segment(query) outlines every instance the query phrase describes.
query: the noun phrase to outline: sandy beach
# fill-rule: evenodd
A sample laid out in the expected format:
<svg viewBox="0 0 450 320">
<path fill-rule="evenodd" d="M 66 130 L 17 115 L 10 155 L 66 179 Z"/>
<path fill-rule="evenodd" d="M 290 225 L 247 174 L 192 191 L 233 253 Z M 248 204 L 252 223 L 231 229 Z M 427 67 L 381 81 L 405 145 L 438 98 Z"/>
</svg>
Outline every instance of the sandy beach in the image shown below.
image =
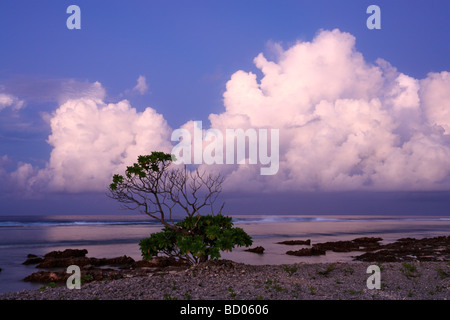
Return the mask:
<svg viewBox="0 0 450 320">
<path fill-rule="evenodd" d="M 367 280 L 371 274 L 367 273 L 367 269 L 370 264 L 361 262 L 345 263 L 274 265 L 248 265 L 227 260 L 219 260 L 206 262 L 194 267 L 175 269 L 171 268 L 163 269 L 143 275 L 115 280 L 94 281 L 90 283 L 82 284 L 81 289 L 68 289 L 65 285 L 54 288 L 46 286 L 36 290 L 25 290 L 21 292 L 1 294 L 0 299 L 27 300 L 186 300 L 389 300 L 446 300 L 450 298 L 449 285 L 450 266 L 448 262 L 379 263 L 381 274 L 381 289 L 368 289 Z"/>
</svg>

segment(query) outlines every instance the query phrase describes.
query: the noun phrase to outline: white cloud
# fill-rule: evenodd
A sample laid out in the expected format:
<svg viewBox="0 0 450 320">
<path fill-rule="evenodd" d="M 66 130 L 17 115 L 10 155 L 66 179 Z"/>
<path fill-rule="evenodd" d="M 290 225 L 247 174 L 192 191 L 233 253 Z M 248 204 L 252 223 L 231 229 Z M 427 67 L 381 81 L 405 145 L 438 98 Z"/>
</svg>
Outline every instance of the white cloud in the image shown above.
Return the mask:
<svg viewBox="0 0 450 320">
<path fill-rule="evenodd" d="M 136 85 L 133 89 L 133 91 L 137 92 L 142 95 L 143 95 L 148 92 L 148 87 L 145 76 L 140 75 L 137 80 L 137 84 Z"/>
<path fill-rule="evenodd" d="M 443 72 L 439 73 L 430 73 L 427 78 L 420 81 L 421 86 L 419 92 L 425 114 L 430 125 L 436 125 L 442 127 L 445 131 L 446 134 L 450 134 L 450 72 Z"/>
<path fill-rule="evenodd" d="M 104 191 L 114 173 L 122 173 L 126 167 L 136 161 L 138 155 L 147 154 L 154 150 L 170 151 L 169 137 L 170 131 L 165 119 L 153 109 L 148 108 L 143 112 L 137 112 L 126 100 L 113 104 L 106 104 L 102 102 L 89 99 L 80 99 L 68 101 L 57 109 L 51 120 L 51 128 L 52 132 L 47 141 L 53 148 L 45 173 L 49 181 L 50 188 L 54 190 L 62 190 L 72 192 L 97 191 Z"/>
<path fill-rule="evenodd" d="M 60 84 L 60 88 L 57 95 L 58 102 L 61 104 L 65 103 L 67 100 L 82 99 L 104 100 L 106 96 L 106 92 L 102 85 L 97 81 L 93 83 L 86 81 L 80 81 L 73 79 L 63 79 Z"/>
<path fill-rule="evenodd" d="M 108 104 L 97 98 L 104 90 L 98 82 L 91 86 L 92 91 L 88 90 L 81 95 L 86 97 L 68 100 L 59 107 L 49 118 L 51 133 L 47 141 L 52 147 L 50 158 L 44 169 L 38 169 L 27 163 L 19 163 L 16 170 L 10 173 L 8 179 L 18 188 L 31 193 L 37 191 L 87 192 L 92 191 L 105 191 L 114 173 L 123 173 L 127 165 L 134 163 L 138 155 L 147 154 L 155 150 L 169 152 L 171 148 L 170 139 L 170 129 L 165 119 L 152 108 L 146 108 L 143 112 L 139 112 L 126 100 Z"/>
<path fill-rule="evenodd" d="M 12 95 L 3 93 L 0 93 L 0 111 L 5 108 L 10 107 L 14 110 L 20 110 L 24 105 L 24 101 Z"/>
<path fill-rule="evenodd" d="M 230 188 L 245 186 L 256 191 L 269 190 L 408 190 L 415 189 L 424 190 L 450 188 L 450 152 L 449 134 L 450 128 L 450 77 L 448 72 L 432 73 L 422 80 L 415 79 L 398 71 L 381 58 L 376 64 L 369 64 L 355 48 L 355 38 L 350 34 L 335 30 L 319 32 L 312 42 L 300 42 L 283 51 L 278 47 L 277 61 L 268 61 L 262 53 L 253 60 L 264 76 L 260 79 L 253 73 L 240 70 L 234 73 L 226 86 L 224 97 L 225 113 L 209 115 L 211 127 L 224 130 L 228 128 L 259 128 L 263 127 L 280 129 L 280 171 L 275 177 L 262 177 L 256 174 L 247 174 L 252 170 L 251 166 L 236 168 L 226 181 Z"/>
<path fill-rule="evenodd" d="M 99 82 L 88 82 L 90 81 L 71 78 L 44 78 L 24 75 L 11 77 L 5 81 L 5 85 L 0 87 L 0 91 L 9 93 L 10 98 L 18 102 L 21 101 L 13 96 L 20 97 L 29 103 L 38 103 L 55 102 L 62 104 L 66 101 L 72 99 L 86 98 L 97 99 L 104 99 L 106 95 L 105 90 Z M 3 98 L 6 101 L 11 100 Z"/>
<path fill-rule="evenodd" d="M 208 170 L 219 171 L 226 175 L 226 189 L 256 192 L 298 190 L 433 190 L 450 188 L 450 72 L 431 73 L 424 79 L 416 79 L 398 71 L 386 61 L 379 59 L 372 65 L 355 48 L 355 38 L 350 34 L 334 30 L 319 32 L 311 42 L 299 42 L 285 50 L 277 45 L 275 61 L 269 61 L 261 52 L 253 61 L 263 75 L 259 80 L 255 74 L 241 70 L 235 72 L 227 83 L 224 95 L 224 113 L 209 115 L 210 127 L 224 131 L 228 129 L 269 128 L 279 129 L 280 143 L 280 162 L 278 174 L 272 176 L 261 176 L 257 165 L 236 165 L 202 166 Z M 49 118 L 51 133 L 47 142 L 53 147 L 47 166 L 39 171 L 25 164 L 19 165 L 14 177 L 21 186 L 45 186 L 51 190 L 73 192 L 104 191 L 113 173 L 122 172 L 126 166 L 135 162 L 137 155 L 157 150 L 169 152 L 172 148 L 170 141 L 171 130 L 163 116 L 150 108 L 138 113 L 126 100 L 113 104 L 104 103 L 105 92 L 100 83 L 86 84 L 83 96 L 70 95 Z M 145 77 L 140 76 L 134 91 L 145 93 L 148 88 Z M 192 119 L 183 126 L 190 130 Z"/>
</svg>

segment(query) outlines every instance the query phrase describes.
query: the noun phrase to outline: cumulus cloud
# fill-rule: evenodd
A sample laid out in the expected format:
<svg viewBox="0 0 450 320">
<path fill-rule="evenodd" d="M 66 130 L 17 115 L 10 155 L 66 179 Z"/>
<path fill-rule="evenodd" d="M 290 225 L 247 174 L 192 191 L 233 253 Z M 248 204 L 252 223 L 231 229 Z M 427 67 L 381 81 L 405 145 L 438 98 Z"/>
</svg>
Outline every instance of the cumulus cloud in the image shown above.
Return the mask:
<svg viewBox="0 0 450 320">
<path fill-rule="evenodd" d="M 93 83 L 86 80 L 71 78 L 47 78 L 24 75 L 16 75 L 4 81 L 4 85 L 0 87 L 0 91 L 9 93 L 9 99 L 4 98 L 0 100 L 9 101 L 9 103 L 13 102 L 18 102 L 22 101 L 14 97 L 19 97 L 31 104 L 38 103 L 56 102 L 61 105 L 68 100 L 73 99 L 85 98 L 104 99 L 106 95 L 106 91 L 98 81 Z"/>
<path fill-rule="evenodd" d="M 422 105 L 428 124 L 439 126 L 445 130 L 445 134 L 450 134 L 450 72 L 443 72 L 439 73 L 430 73 L 427 78 L 420 81 L 420 94 Z"/>
<path fill-rule="evenodd" d="M 60 87 L 58 91 L 57 98 L 59 103 L 62 104 L 69 100 L 80 99 L 85 99 L 104 100 L 106 96 L 106 92 L 103 86 L 97 81 L 93 83 L 86 81 L 80 81 L 73 79 L 65 79 L 60 82 Z"/>
<path fill-rule="evenodd" d="M 24 105 L 24 101 L 10 94 L 2 93 L 0 93 L 0 111 L 5 108 L 10 107 L 14 110 L 20 110 Z"/>
<path fill-rule="evenodd" d="M 95 191 L 104 190 L 108 184 L 113 173 L 123 172 L 126 166 L 136 161 L 138 155 L 148 153 L 154 150 L 170 151 L 169 137 L 170 131 L 165 119 L 153 109 L 148 108 L 143 112 L 137 112 L 126 100 L 113 104 L 107 104 L 103 102 L 89 99 L 80 99 L 68 101 L 57 109 L 51 120 L 51 128 L 52 132 L 48 139 L 48 143 L 53 147 L 47 168 L 39 174 L 48 178 L 50 189 L 74 192 Z"/>
<path fill-rule="evenodd" d="M 450 189 L 450 72 L 429 73 L 424 79 L 416 79 L 399 71 L 385 60 L 379 59 L 373 63 L 367 62 L 355 46 L 355 36 L 338 30 L 319 32 L 313 40 L 299 42 L 286 49 L 273 43 L 276 58 L 270 60 L 261 52 L 253 61 L 262 74 L 260 78 L 254 73 L 241 70 L 235 72 L 227 83 L 223 97 L 224 113 L 209 115 L 210 127 L 224 132 L 228 129 L 279 129 L 280 164 L 277 174 L 272 176 L 262 176 L 257 165 L 201 165 L 204 169 L 221 172 L 226 176 L 225 189 L 261 192 L 304 190 L 439 190 Z M 156 150 L 170 152 L 173 146 L 170 142 L 171 129 L 162 115 L 150 108 L 140 113 L 126 100 L 109 104 L 105 102 L 105 92 L 100 83 L 87 84 L 81 96 L 68 93 L 67 98 L 49 118 L 51 133 L 47 141 L 53 148 L 45 168 L 38 170 L 25 163 L 20 164 L 12 176 L 24 188 L 45 188 L 50 190 L 71 192 L 104 191 L 113 173 L 121 172 L 141 154 Z M 145 77 L 140 76 L 133 91 L 144 93 L 148 90 Z M 192 131 L 192 119 L 182 127 Z"/>
<path fill-rule="evenodd" d="M 47 142 L 53 147 L 46 168 L 38 169 L 27 163 L 19 163 L 16 170 L 8 175 L 9 181 L 18 188 L 31 192 L 42 191 L 75 192 L 105 191 L 114 173 L 122 173 L 126 167 L 136 161 L 138 155 L 145 154 L 155 150 L 170 152 L 171 148 L 170 139 L 170 129 L 165 119 L 152 108 L 146 108 L 143 112 L 139 112 L 126 100 L 115 103 L 106 103 L 100 99 L 94 99 L 97 94 L 104 90 L 99 83 L 94 83 L 92 98 L 84 97 L 68 100 L 59 107 L 50 117 L 49 122 L 52 130 Z"/>
<path fill-rule="evenodd" d="M 253 61 L 263 75 L 260 80 L 254 73 L 240 70 L 234 73 L 226 86 L 224 97 L 225 112 L 208 116 L 212 127 L 224 130 L 228 128 L 280 128 L 280 171 L 275 177 L 260 177 L 251 166 L 242 166 L 235 169 L 227 180 L 229 187 L 244 186 L 256 190 L 355 190 L 359 189 L 382 190 L 424 190 L 449 188 L 450 156 L 449 132 L 450 128 L 450 77 L 448 72 L 430 73 L 425 79 L 419 80 L 398 71 L 387 62 L 379 59 L 374 65 L 365 61 L 363 55 L 355 49 L 355 38 L 347 33 L 335 30 L 319 32 L 312 42 L 300 42 L 285 50 L 278 49 L 278 60 L 269 62 L 261 52 Z"/>
<path fill-rule="evenodd" d="M 145 76 L 140 75 L 137 80 L 137 84 L 136 85 L 133 89 L 133 91 L 137 92 L 142 95 L 143 95 L 148 92 L 148 87 Z"/>
</svg>

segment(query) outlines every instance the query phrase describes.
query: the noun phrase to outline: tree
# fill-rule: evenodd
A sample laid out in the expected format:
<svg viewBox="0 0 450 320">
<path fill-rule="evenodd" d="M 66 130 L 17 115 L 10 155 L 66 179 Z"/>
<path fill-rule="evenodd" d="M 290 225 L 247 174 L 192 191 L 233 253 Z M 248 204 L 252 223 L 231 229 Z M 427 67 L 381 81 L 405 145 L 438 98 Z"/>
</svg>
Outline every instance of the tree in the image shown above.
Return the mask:
<svg viewBox="0 0 450 320">
<path fill-rule="evenodd" d="M 181 168 L 172 165 L 172 155 L 161 152 L 153 152 L 149 155 L 139 156 L 137 163 L 127 167 L 124 175 L 115 174 L 109 187 L 109 196 L 119 201 L 126 208 L 132 210 L 138 209 L 143 213 L 161 222 L 164 227 L 161 232 L 152 234 L 149 238 L 142 239 L 140 243 L 141 252 L 145 259 L 150 259 L 160 253 L 179 259 L 184 259 L 192 263 L 197 263 L 212 258 L 220 258 L 220 251 L 233 249 L 236 245 L 243 246 L 249 246 L 252 242 L 251 238 L 240 228 L 233 227 L 231 218 L 221 215 L 225 203 L 222 203 L 216 215 L 215 203 L 221 191 L 224 178 L 220 175 L 207 174 L 198 170 L 190 171 L 185 166 Z M 180 210 L 186 214 L 186 218 L 176 223 L 173 217 L 176 210 Z M 199 214 L 202 209 L 208 209 L 211 214 L 204 216 Z"/>
</svg>

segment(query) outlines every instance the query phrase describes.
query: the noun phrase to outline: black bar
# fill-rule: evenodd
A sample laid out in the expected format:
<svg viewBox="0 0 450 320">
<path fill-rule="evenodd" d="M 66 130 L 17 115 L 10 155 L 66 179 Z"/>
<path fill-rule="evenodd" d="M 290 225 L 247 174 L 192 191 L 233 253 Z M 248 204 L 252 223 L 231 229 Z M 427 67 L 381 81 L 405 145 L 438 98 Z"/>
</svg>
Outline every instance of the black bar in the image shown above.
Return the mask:
<svg viewBox="0 0 450 320">
<path fill-rule="evenodd" d="M 1 311 L 5 315 L 10 315 L 16 318 L 29 315 L 50 315 L 55 318 L 69 316 L 74 319 L 94 316 L 118 318 L 124 316 L 128 318 L 139 315 L 151 319 L 157 316 L 169 319 L 276 319 L 302 319 L 316 317 L 322 318 L 326 317 L 335 318 L 335 317 L 352 316 L 362 317 L 366 316 L 397 317 L 404 319 L 409 316 L 415 316 L 420 311 L 426 310 L 427 318 L 444 315 L 450 306 L 448 301 L 390 301 L 324 300 L 298 300 L 280 301 L 248 300 L 244 301 L 222 300 L 209 301 L 205 300 L 149 301 L 127 301 L 123 300 L 117 301 L 56 301 L 52 300 L 42 301 L 10 301 L 2 300 L 0 304 Z"/>
</svg>

